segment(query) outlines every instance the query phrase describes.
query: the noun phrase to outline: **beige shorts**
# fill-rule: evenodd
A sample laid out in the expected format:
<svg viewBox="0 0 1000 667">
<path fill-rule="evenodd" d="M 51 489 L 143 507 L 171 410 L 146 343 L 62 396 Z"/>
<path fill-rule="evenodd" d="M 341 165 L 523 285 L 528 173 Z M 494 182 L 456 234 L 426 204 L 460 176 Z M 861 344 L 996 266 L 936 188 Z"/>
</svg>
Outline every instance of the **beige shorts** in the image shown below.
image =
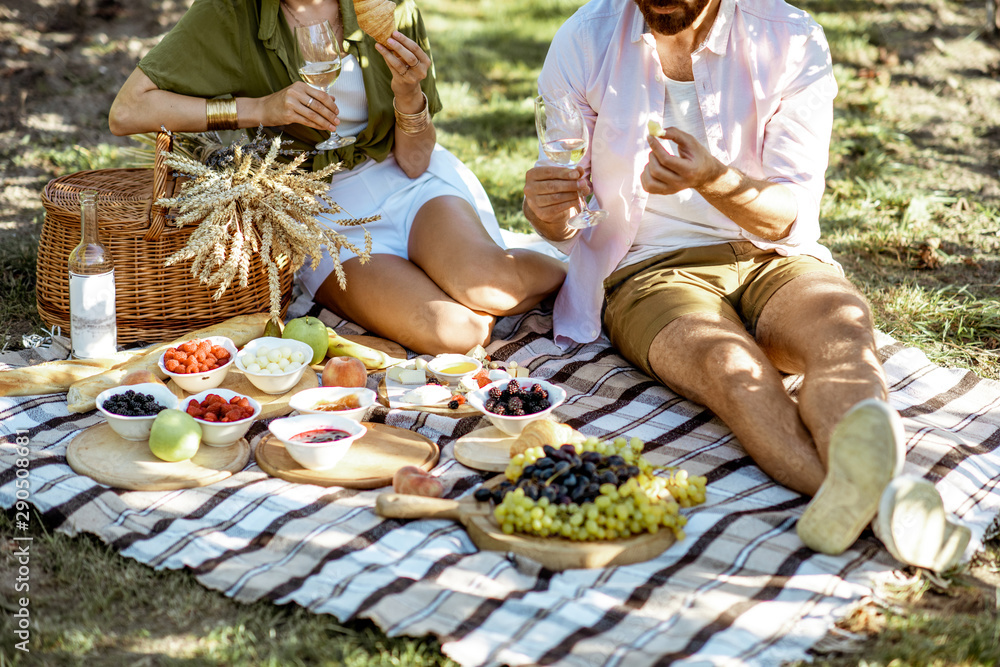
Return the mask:
<svg viewBox="0 0 1000 667">
<path fill-rule="evenodd" d="M 728 319 L 754 333 L 759 316 L 770 297 L 784 285 L 800 275 L 813 272 L 825 272 L 839 276 L 843 275 L 838 267 L 805 255 L 785 257 L 771 250 L 759 249 L 751 243 L 742 241 L 680 250 L 660 255 L 616 271 L 604 281 L 605 294 L 604 325 L 612 343 L 625 358 L 651 376 L 656 377 L 649 365 L 648 352 L 653 339 L 667 324 L 681 316 L 693 313 L 712 313 Z"/>
</svg>

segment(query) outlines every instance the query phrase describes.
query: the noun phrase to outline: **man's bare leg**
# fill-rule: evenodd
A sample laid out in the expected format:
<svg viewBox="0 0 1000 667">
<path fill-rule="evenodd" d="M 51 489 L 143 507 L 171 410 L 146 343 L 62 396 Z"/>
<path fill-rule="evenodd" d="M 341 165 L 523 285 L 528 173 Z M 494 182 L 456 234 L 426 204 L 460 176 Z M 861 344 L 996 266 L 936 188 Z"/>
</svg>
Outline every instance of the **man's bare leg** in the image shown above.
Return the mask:
<svg viewBox="0 0 1000 667">
<path fill-rule="evenodd" d="M 887 391 L 884 374 L 877 355 L 871 315 L 867 302 L 846 279 L 824 273 L 801 275 L 777 291 L 765 306 L 757 324 L 757 339 L 763 351 L 779 371 L 803 374 L 803 382 L 797 398 L 799 415 L 811 434 L 821 459 L 826 462 L 831 432 L 851 407 L 868 397 L 886 401 Z"/>
<path fill-rule="evenodd" d="M 671 322 L 654 338 L 649 351 L 649 364 L 662 381 L 675 392 L 709 408 L 730 428 L 751 457 L 767 474 L 786 487 L 810 495 L 818 490 L 825 476 L 825 470 L 806 427 L 799 417 L 797 406 L 788 395 L 778 372 L 743 327 L 722 317 L 704 314 L 684 315 Z"/>
</svg>

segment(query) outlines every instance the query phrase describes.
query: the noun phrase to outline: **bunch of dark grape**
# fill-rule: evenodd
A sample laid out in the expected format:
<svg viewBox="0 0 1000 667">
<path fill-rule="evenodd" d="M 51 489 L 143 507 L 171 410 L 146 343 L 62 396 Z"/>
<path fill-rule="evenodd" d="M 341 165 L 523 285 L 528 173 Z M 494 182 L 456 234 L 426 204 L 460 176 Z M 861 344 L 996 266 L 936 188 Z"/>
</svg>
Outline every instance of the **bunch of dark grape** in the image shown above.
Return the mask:
<svg viewBox="0 0 1000 667">
<path fill-rule="evenodd" d="M 547 390 L 537 383 L 527 389 L 521 388 L 517 380 L 511 380 L 503 390 L 496 386 L 490 389 L 489 396 L 484 403 L 484 408 L 491 413 L 503 416 L 520 416 L 537 413 L 549 408 L 550 404 Z"/>
<path fill-rule="evenodd" d="M 706 477 L 689 476 L 685 470 L 672 469 L 668 476 L 655 475 L 653 466 L 641 454 L 644 443 L 635 437 L 630 442 L 621 437 L 612 442 L 601 442 L 593 437 L 583 443 L 533 448 L 512 458 L 505 473 L 506 479 L 493 490 L 481 487 L 473 496 L 480 501 L 491 501 L 494 505 L 494 516 L 504 533 L 520 532 L 542 536 L 559 536 L 574 540 L 599 540 L 626 537 L 644 532 L 656 532 L 662 527 L 673 531 L 677 539 L 682 539 L 686 518 L 679 514 L 679 506 L 689 507 L 705 501 Z"/>
<path fill-rule="evenodd" d="M 110 396 L 102 405 L 105 411 L 118 415 L 128 417 L 143 416 L 151 416 L 156 415 L 165 408 L 157 402 L 151 394 L 140 393 L 130 389 L 124 392 Z"/>
<path fill-rule="evenodd" d="M 492 500 L 499 505 L 506 494 L 517 488 L 522 489 L 527 497 L 535 502 L 544 496 L 552 503 L 567 505 L 574 503 L 582 504 L 595 501 L 600 494 L 601 484 L 613 484 L 616 488 L 632 478 L 638 477 L 640 470 L 639 466 L 627 464 L 622 456 L 601 454 L 595 451 L 577 452 L 574 445 L 565 444 L 558 448 L 548 445 L 543 446 L 544 456 L 524 467 L 516 481 L 506 480 L 491 492 L 487 489 L 477 489 L 476 500 Z"/>
</svg>

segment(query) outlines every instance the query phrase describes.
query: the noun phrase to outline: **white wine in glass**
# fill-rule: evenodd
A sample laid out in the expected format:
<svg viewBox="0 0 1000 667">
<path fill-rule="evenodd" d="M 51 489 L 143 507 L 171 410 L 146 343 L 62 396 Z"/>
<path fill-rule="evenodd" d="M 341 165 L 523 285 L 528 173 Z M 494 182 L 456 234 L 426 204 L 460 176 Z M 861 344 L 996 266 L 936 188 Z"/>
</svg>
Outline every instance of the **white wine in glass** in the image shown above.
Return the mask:
<svg viewBox="0 0 1000 667">
<path fill-rule="evenodd" d="M 294 27 L 294 31 L 299 48 L 299 77 L 313 88 L 329 93 L 329 89 L 339 77 L 342 65 L 342 53 L 340 45 L 329 22 L 325 20 L 319 23 Z M 339 148 L 355 143 L 355 137 L 342 137 L 334 130 L 329 138 L 315 145 L 316 150 L 327 150 Z"/>
<path fill-rule="evenodd" d="M 552 96 L 543 94 L 535 98 L 535 111 L 536 129 L 543 153 L 554 163 L 561 166 L 574 167 L 578 165 L 588 149 L 589 137 L 585 121 L 581 112 L 565 94 Z M 568 226 L 579 229 L 594 226 L 607 218 L 607 211 L 597 209 L 589 210 L 581 198 L 580 212 L 568 222 Z"/>
</svg>

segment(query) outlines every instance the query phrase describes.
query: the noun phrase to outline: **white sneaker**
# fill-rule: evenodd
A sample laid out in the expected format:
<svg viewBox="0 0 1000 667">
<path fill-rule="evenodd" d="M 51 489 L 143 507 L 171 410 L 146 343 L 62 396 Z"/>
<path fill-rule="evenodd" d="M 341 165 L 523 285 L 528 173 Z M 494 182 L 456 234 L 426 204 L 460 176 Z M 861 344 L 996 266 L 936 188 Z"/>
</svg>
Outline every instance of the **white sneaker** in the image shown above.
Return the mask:
<svg viewBox="0 0 1000 667">
<path fill-rule="evenodd" d="M 900 417 L 884 401 L 869 399 L 855 404 L 832 431 L 828 455 L 828 468 L 825 480 L 797 523 L 797 533 L 804 543 L 814 550 L 833 555 L 841 554 L 852 545 L 876 515 L 883 492 L 893 478 L 901 472 L 905 456 L 904 433 Z"/>
<path fill-rule="evenodd" d="M 876 519 L 872 524 L 874 532 L 882 541 L 892 556 L 902 563 L 938 572 L 950 569 L 960 560 L 971 538 L 970 529 L 949 519 L 940 495 L 932 483 L 919 477 L 903 476 L 893 480 L 882 494 Z"/>
</svg>

